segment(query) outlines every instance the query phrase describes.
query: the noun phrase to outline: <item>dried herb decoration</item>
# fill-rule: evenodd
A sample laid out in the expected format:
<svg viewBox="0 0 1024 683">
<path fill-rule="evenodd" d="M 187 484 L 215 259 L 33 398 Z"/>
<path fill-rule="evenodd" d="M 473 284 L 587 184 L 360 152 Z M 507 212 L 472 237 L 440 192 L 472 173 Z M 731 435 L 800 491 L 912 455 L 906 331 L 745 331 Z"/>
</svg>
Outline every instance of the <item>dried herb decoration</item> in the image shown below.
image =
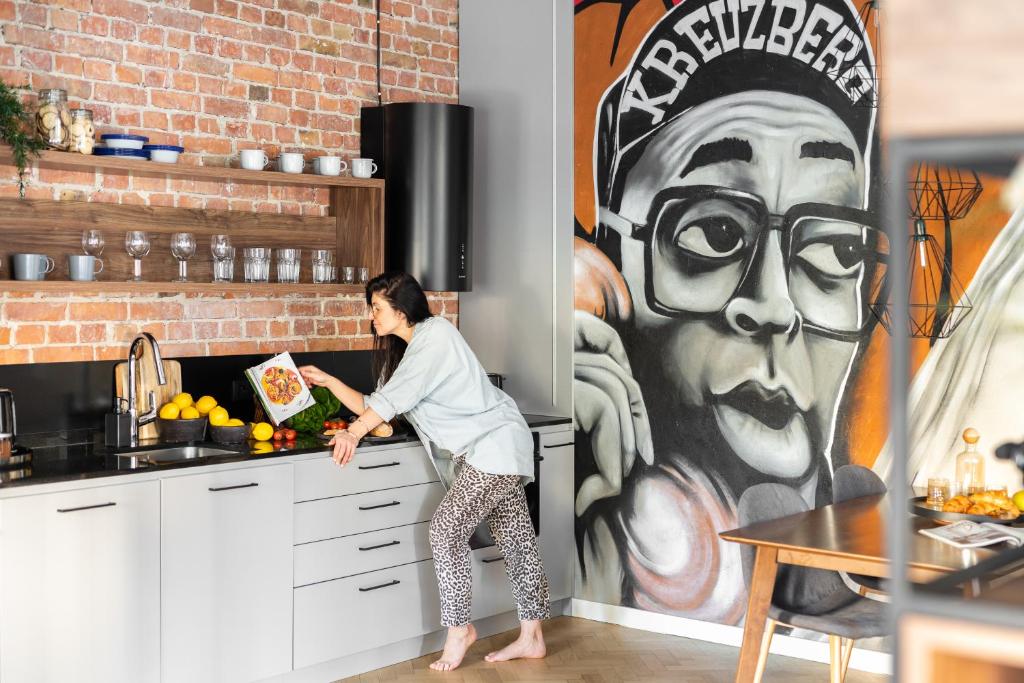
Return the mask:
<svg viewBox="0 0 1024 683">
<path fill-rule="evenodd" d="M 17 90 L 0 80 L 0 140 L 10 146 L 14 163 L 18 170 L 19 184 L 19 196 L 23 198 L 25 194 L 27 169 L 32 157 L 38 158 L 39 154 L 45 147 L 45 142 L 36 136 L 31 114 L 26 110 L 18 95 Z"/>
</svg>

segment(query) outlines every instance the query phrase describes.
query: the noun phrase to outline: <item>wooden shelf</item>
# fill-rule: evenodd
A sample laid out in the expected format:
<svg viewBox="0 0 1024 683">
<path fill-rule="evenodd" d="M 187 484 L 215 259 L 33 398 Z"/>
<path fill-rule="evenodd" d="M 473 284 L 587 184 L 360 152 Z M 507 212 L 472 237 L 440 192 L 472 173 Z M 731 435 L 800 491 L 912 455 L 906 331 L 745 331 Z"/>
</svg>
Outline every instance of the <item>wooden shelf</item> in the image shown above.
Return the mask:
<svg viewBox="0 0 1024 683">
<path fill-rule="evenodd" d="M 37 293 L 95 293 L 156 294 L 197 293 L 214 294 L 223 293 L 260 295 L 319 294 L 329 295 L 344 294 L 364 295 L 365 285 L 297 283 L 299 284 L 233 282 L 229 283 L 197 282 L 180 283 L 168 282 L 138 282 L 96 281 L 88 282 L 66 281 L 26 281 L 0 280 L 0 292 Z"/>
<path fill-rule="evenodd" d="M 316 187 L 339 187 L 383 189 L 384 181 L 380 179 L 364 179 L 341 176 L 323 176 L 309 173 L 293 174 L 275 171 L 257 171 L 228 167 L 211 167 L 182 164 L 167 164 L 132 158 L 89 155 L 49 150 L 43 152 L 37 162 L 41 166 L 111 171 L 130 171 L 134 173 L 157 174 L 196 178 L 205 178 L 213 181 L 297 185 Z M 0 163 L 13 163 L 10 147 L 3 144 L 0 148 Z"/>
</svg>

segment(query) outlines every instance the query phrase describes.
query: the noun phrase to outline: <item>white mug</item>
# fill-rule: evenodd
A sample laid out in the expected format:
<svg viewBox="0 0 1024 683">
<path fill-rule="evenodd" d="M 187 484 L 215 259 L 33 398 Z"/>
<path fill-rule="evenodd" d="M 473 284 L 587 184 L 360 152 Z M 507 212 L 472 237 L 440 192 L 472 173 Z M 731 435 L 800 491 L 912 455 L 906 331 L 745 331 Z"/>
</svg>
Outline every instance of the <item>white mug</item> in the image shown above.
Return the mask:
<svg viewBox="0 0 1024 683">
<path fill-rule="evenodd" d="M 313 159 L 313 169 L 316 174 L 328 176 L 338 176 L 348 168 L 348 164 L 339 157 L 335 156 L 320 156 Z"/>
<path fill-rule="evenodd" d="M 378 167 L 371 158 L 356 158 L 352 160 L 352 173 L 353 177 L 362 178 L 370 178 L 377 172 Z"/>
<path fill-rule="evenodd" d="M 254 149 L 242 150 L 240 153 L 240 164 L 243 169 L 254 170 L 264 170 L 269 163 L 269 159 L 266 153 L 262 150 Z"/>
<path fill-rule="evenodd" d="M 282 153 L 277 157 L 278 165 L 278 170 L 283 172 L 295 174 L 302 174 L 305 162 L 302 153 Z"/>
</svg>

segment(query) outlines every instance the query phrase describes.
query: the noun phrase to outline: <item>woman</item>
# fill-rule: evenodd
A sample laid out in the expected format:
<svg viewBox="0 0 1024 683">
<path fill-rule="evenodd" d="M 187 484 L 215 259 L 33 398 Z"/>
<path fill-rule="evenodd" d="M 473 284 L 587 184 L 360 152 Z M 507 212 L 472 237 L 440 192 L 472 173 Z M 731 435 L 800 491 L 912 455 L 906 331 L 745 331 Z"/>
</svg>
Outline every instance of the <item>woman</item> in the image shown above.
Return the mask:
<svg viewBox="0 0 1024 683">
<path fill-rule="evenodd" d="M 484 519 L 505 557 L 506 572 L 516 600 L 521 629 L 518 639 L 500 651 L 486 655 L 489 662 L 543 657 L 546 653 L 540 622 L 550 616 L 548 587 L 522 486 L 533 478 L 533 439 L 513 400 L 491 384 L 474 354 L 451 322 L 430 313 L 427 300 L 417 280 L 405 273 L 388 271 L 367 283 L 366 298 L 371 309 L 375 342 L 374 370 L 378 379 L 377 390 L 367 397 L 312 365 L 299 368 L 308 385 L 326 386 L 358 418 L 332 439 L 334 461 L 343 467 L 352 459 L 360 439 L 379 424 L 403 412 L 425 444 L 431 443 L 454 454 L 458 472 L 452 485 L 432 517 L 429 532 L 441 600 L 442 624 L 449 628 L 443 654 L 430 668 L 446 672 L 457 668 L 477 635 L 470 621 L 471 577 L 469 538 Z"/>
</svg>

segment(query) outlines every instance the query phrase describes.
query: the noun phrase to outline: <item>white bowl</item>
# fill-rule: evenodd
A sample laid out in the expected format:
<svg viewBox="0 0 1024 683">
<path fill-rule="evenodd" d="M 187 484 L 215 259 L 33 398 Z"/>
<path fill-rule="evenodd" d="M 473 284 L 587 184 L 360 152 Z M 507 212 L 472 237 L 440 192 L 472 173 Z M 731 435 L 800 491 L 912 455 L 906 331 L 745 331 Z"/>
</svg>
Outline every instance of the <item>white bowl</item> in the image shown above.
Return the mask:
<svg viewBox="0 0 1024 683">
<path fill-rule="evenodd" d="M 155 162 L 164 163 L 176 163 L 179 156 L 179 152 L 168 150 L 149 150 L 150 160 Z"/>
<path fill-rule="evenodd" d="M 108 148 L 131 149 L 141 150 L 146 142 L 146 140 L 116 139 L 105 138 L 104 137 L 103 142 Z"/>
</svg>

